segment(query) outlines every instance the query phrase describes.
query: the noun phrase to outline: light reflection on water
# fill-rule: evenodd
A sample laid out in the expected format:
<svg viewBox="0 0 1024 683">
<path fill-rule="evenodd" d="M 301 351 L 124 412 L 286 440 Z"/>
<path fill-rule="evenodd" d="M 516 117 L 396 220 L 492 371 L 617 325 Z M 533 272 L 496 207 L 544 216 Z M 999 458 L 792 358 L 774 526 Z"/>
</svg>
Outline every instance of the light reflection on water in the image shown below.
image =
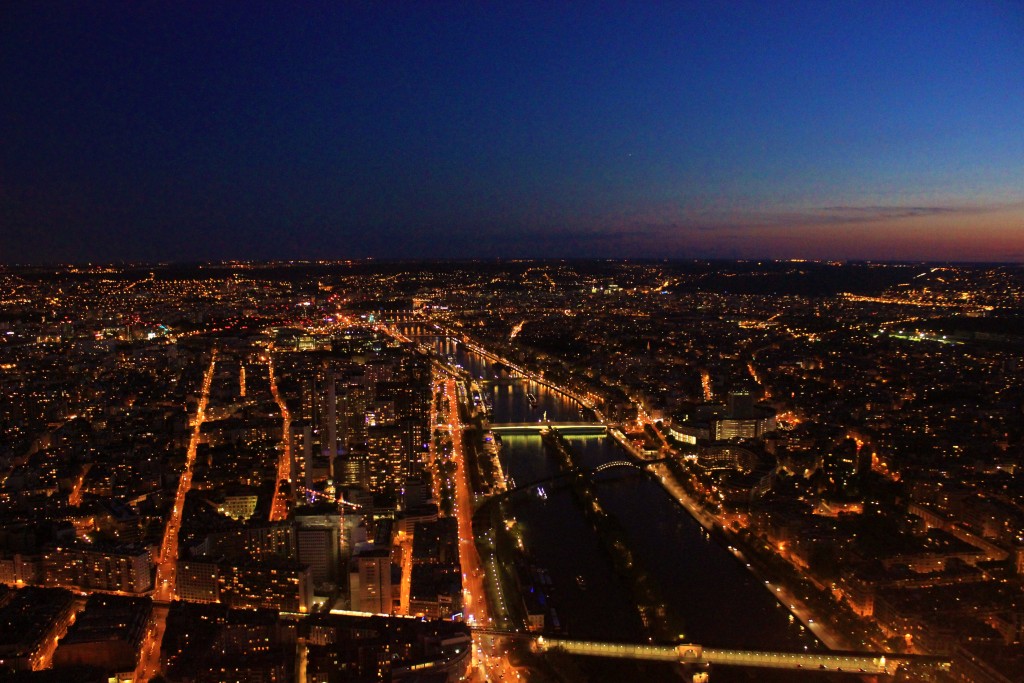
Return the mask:
<svg viewBox="0 0 1024 683">
<path fill-rule="evenodd" d="M 612 470 L 599 476 L 598 497 L 602 506 L 622 524 L 640 564 L 655 578 L 670 612 L 683 621 L 687 640 L 710 646 L 794 650 L 814 643 L 728 550 L 709 540 L 702 528 L 650 477 L 628 470 Z M 512 506 L 513 514 L 523 526 L 526 545 L 534 560 L 548 571 L 554 585 L 553 595 L 562 624 L 570 637 L 632 641 L 643 640 L 645 635 L 627 583 L 614 574 L 612 562 L 566 487 L 546 487 L 547 498 L 532 495 L 519 498 Z M 493 423 L 538 421 L 546 410 L 550 421 L 580 421 L 579 406 L 543 385 L 504 377 L 501 382 L 484 386 L 494 405 Z M 502 461 L 516 482 L 530 482 L 556 473 L 559 465 L 546 453 L 540 436 L 505 434 Z M 652 680 L 681 680 L 665 665 L 578 661 L 595 681 L 642 673 Z M 591 467 L 626 456 L 611 436 L 568 436 L 585 464 Z M 448 340 L 434 338 L 434 347 L 445 356 L 451 356 L 477 378 L 498 379 L 490 361 Z M 788 681 L 785 673 L 716 669 L 712 677 L 717 681 Z M 538 406 L 531 407 L 526 393 L 534 393 Z"/>
</svg>

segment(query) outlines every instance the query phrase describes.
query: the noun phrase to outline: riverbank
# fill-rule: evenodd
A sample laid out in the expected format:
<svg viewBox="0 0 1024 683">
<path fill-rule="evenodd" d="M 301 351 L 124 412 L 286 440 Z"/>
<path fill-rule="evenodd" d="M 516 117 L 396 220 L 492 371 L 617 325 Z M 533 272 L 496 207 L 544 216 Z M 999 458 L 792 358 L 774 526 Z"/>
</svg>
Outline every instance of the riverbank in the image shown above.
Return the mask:
<svg viewBox="0 0 1024 683">
<path fill-rule="evenodd" d="M 662 472 L 644 474 L 616 468 L 596 476 L 597 503 L 618 522 L 632 555 L 644 566 L 668 610 L 680 618 L 686 639 L 714 647 L 777 650 L 825 649 L 805 626 L 780 605 L 780 595 L 770 595 L 764 584 L 730 552 L 720 535 L 713 538 L 714 517 L 701 512 L 695 503 L 672 495 L 661 479 Z M 592 640 L 643 642 L 652 634 L 643 626 L 630 585 L 616 570 L 599 532 L 582 511 L 566 480 L 511 497 L 501 519 L 516 519 L 516 540 L 524 542 L 533 560 L 550 574 L 561 627 L 569 637 Z M 493 400 L 495 424 L 537 421 L 546 410 L 551 421 L 578 421 L 579 404 L 547 383 L 540 385 L 528 379 L 512 379 L 493 359 L 484 358 L 464 345 L 436 335 L 428 342 L 436 352 L 465 368 Z M 503 434 L 502 461 L 511 480 L 521 483 L 541 481 L 561 472 L 556 454 L 547 452 L 539 436 Z M 628 439 L 614 431 L 604 436 L 566 436 L 587 470 L 616 461 L 642 459 L 643 454 L 629 448 Z M 649 680 L 671 680 L 675 673 L 623 662 L 619 677 L 580 661 L 594 680 L 620 680 L 633 677 L 643 668 Z M 743 673 L 715 672 L 722 681 L 745 680 Z M 761 680 L 776 682 L 786 679 L 771 674 Z M 527 396 L 532 392 L 540 405 L 533 407 Z M 509 604 L 516 601 L 506 589 L 504 596 Z"/>
</svg>

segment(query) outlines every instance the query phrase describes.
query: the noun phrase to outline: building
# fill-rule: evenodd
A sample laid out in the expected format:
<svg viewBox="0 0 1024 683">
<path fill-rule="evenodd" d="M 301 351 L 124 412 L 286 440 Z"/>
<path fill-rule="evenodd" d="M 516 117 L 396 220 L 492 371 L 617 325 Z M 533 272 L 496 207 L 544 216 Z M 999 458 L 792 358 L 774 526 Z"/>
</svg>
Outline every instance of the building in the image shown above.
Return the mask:
<svg viewBox="0 0 1024 683">
<path fill-rule="evenodd" d="M 458 542 L 458 532 L 456 520 L 452 517 L 448 517 L 429 521 L 422 521 L 414 525 L 413 544 L 413 554 L 414 562 L 422 564 L 431 564 L 455 567 L 459 567 Z"/>
<path fill-rule="evenodd" d="M 293 619 L 281 619 L 275 610 L 256 609 L 230 610 L 223 605 L 202 605 L 174 601 L 169 608 L 166 631 L 161 642 L 161 665 L 168 680 L 194 683 L 232 681 L 288 683 L 294 680 L 297 624 Z"/>
<path fill-rule="evenodd" d="M 695 445 L 700 441 L 706 441 L 710 439 L 711 431 L 706 423 L 701 423 L 687 422 L 674 419 L 668 429 L 669 436 L 678 441 L 685 444 Z"/>
<path fill-rule="evenodd" d="M 412 536 L 414 532 L 419 524 L 424 523 L 436 522 L 438 519 L 438 506 L 432 502 L 414 507 L 406 508 L 400 516 L 395 521 L 395 532 L 402 533 Z"/>
<path fill-rule="evenodd" d="M 219 602 L 220 585 L 219 580 L 219 569 L 217 561 L 203 558 L 192 558 L 177 560 L 176 571 L 175 598 L 191 602 Z"/>
<path fill-rule="evenodd" d="M 256 563 L 224 563 L 220 565 L 218 575 L 220 600 L 231 608 L 271 608 L 289 612 L 302 613 L 308 612 L 312 604 L 313 584 L 311 571 L 308 566 L 285 560 L 268 561 Z"/>
<path fill-rule="evenodd" d="M 93 594 L 89 598 L 84 609 L 59 643 L 53 657 L 54 668 L 70 666 L 93 666 L 120 673 L 132 673 L 138 665 L 144 644 L 153 627 L 151 619 L 153 606 L 151 599 L 97 594 Z"/>
<path fill-rule="evenodd" d="M 733 444 L 710 444 L 698 447 L 697 454 L 697 462 L 703 467 L 709 469 L 738 469 L 746 471 L 754 469 L 762 458 L 756 451 Z"/>
<path fill-rule="evenodd" d="M 344 539 L 342 532 L 342 515 L 335 513 L 322 513 L 320 514 L 297 514 L 295 531 L 298 561 L 310 567 L 314 585 L 332 584 L 339 585 L 341 581 Z"/>
<path fill-rule="evenodd" d="M 307 683 L 333 683 L 340 680 L 372 681 L 402 680 L 458 681 L 466 679 L 472 651 L 471 637 L 467 625 L 456 621 L 437 621 L 377 616 L 367 617 L 319 613 L 303 621 L 299 632 L 308 645 L 306 676 Z"/>
<path fill-rule="evenodd" d="M 217 509 L 220 513 L 237 520 L 247 520 L 251 518 L 256 511 L 258 500 L 258 495 L 255 491 L 247 492 L 241 491 L 225 495 L 222 500 L 217 503 Z"/>
<path fill-rule="evenodd" d="M 363 550 L 353 558 L 350 570 L 350 586 L 351 606 L 354 611 L 367 612 L 378 614 L 389 614 L 393 612 L 393 593 L 391 577 L 391 554 L 388 548 Z"/>
<path fill-rule="evenodd" d="M 105 548 L 75 546 L 54 548 L 44 554 L 42 565 L 42 580 L 46 585 L 138 594 L 148 591 L 152 586 L 153 567 L 149 551 L 139 546 L 116 546 Z"/>
<path fill-rule="evenodd" d="M 369 467 L 368 478 L 369 489 L 374 492 L 400 491 L 409 473 L 409 466 L 413 451 L 410 434 L 399 425 L 376 425 L 368 428 L 367 442 Z"/>
<path fill-rule="evenodd" d="M 298 613 L 308 612 L 312 604 L 313 588 L 312 572 L 309 567 L 284 558 L 268 558 L 259 562 L 246 559 L 234 561 L 206 557 L 178 560 L 177 569 L 176 597 L 181 600 L 204 603 L 220 602 L 232 608 L 269 608 Z"/>
<path fill-rule="evenodd" d="M 249 524 L 235 528 L 211 533 L 204 537 L 203 541 L 192 547 L 193 555 L 234 558 L 243 556 L 256 560 L 268 557 L 282 557 L 295 559 L 295 535 L 293 525 L 286 523 L 263 523 L 261 524 Z"/>
<path fill-rule="evenodd" d="M 714 440 L 718 441 L 734 439 L 754 439 L 763 438 L 766 434 L 776 431 L 777 427 L 776 411 L 772 408 L 764 406 L 750 406 L 749 408 L 745 407 L 739 412 L 731 412 L 727 415 L 712 420 L 710 430 Z"/>
<path fill-rule="evenodd" d="M 28 587 L 16 591 L 7 604 L 0 608 L 0 670 L 28 671 L 40 669 L 56 642 L 65 632 L 74 619 L 75 611 L 75 598 L 68 590 L 34 587 Z"/>
<path fill-rule="evenodd" d="M 409 610 L 409 614 L 423 616 L 429 619 L 448 619 L 463 611 L 461 571 L 458 566 L 423 563 L 413 565 L 411 580 Z"/>
<path fill-rule="evenodd" d="M 345 457 L 336 462 L 337 474 L 340 483 L 345 486 L 354 486 L 369 489 L 370 483 L 370 457 L 367 451 L 359 449 L 353 449 L 348 452 Z"/>
<path fill-rule="evenodd" d="M 669 435 L 681 442 L 693 445 L 703 441 L 727 441 L 737 439 L 760 439 L 777 430 L 777 419 L 775 409 L 768 406 L 755 404 L 752 395 L 745 391 L 734 391 L 729 394 L 727 404 L 707 403 L 691 407 L 674 415 L 669 430 Z"/>
<path fill-rule="evenodd" d="M 19 552 L 7 557 L 0 557 L 0 584 L 14 585 L 21 584 L 34 584 L 39 583 L 39 574 L 41 559 L 38 555 L 24 555 Z"/>
</svg>

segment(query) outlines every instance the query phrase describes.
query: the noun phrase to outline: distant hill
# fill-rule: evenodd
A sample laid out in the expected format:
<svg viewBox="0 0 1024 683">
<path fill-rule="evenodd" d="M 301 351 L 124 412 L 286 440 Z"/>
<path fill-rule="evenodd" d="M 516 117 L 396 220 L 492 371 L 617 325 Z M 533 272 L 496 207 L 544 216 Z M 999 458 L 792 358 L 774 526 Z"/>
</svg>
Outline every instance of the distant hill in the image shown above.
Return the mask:
<svg viewBox="0 0 1024 683">
<path fill-rule="evenodd" d="M 855 263 L 835 264 L 812 262 L 797 263 L 764 261 L 749 262 L 708 262 L 703 273 L 698 272 L 695 264 L 686 280 L 675 287 L 679 291 L 693 291 L 769 295 L 831 296 L 844 292 L 866 295 L 878 295 L 888 288 L 908 281 L 928 268 L 924 265 L 878 264 Z"/>
</svg>

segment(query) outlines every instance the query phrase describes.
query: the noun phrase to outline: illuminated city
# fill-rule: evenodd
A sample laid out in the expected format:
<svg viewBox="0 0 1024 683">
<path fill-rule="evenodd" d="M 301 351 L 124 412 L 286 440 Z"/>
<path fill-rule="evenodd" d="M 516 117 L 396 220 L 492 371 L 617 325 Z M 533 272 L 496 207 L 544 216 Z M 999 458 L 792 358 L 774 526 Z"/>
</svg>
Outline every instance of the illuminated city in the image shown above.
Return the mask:
<svg viewBox="0 0 1024 683">
<path fill-rule="evenodd" d="M 4 623 L 15 624 L 27 600 L 40 611 L 32 629 L 8 630 L 2 665 L 16 671 L 59 671 L 61 666 L 95 667 L 124 680 L 202 680 L 213 669 L 226 680 L 364 680 L 436 675 L 454 680 L 615 680 L 638 672 L 659 679 L 790 680 L 792 670 L 811 680 L 864 672 L 911 680 L 970 680 L 971 667 L 1013 665 L 1024 597 L 1024 514 L 1020 510 L 1021 407 L 1019 310 L 1024 299 L 1024 274 L 1019 267 L 807 262 L 288 263 L 82 268 L 7 267 L 0 352 L 4 431 L 0 565 Z M 830 292 L 799 294 L 808 279 Z M 111 632 L 126 613 L 138 627 Z"/>
<path fill-rule="evenodd" d="M 635 2 L 148 2 L 12 1 L 0 21 L 0 602 L 0 683 L 803 683 L 1024 683 L 1024 9 L 1014 0 L 842 0 Z"/>
</svg>

